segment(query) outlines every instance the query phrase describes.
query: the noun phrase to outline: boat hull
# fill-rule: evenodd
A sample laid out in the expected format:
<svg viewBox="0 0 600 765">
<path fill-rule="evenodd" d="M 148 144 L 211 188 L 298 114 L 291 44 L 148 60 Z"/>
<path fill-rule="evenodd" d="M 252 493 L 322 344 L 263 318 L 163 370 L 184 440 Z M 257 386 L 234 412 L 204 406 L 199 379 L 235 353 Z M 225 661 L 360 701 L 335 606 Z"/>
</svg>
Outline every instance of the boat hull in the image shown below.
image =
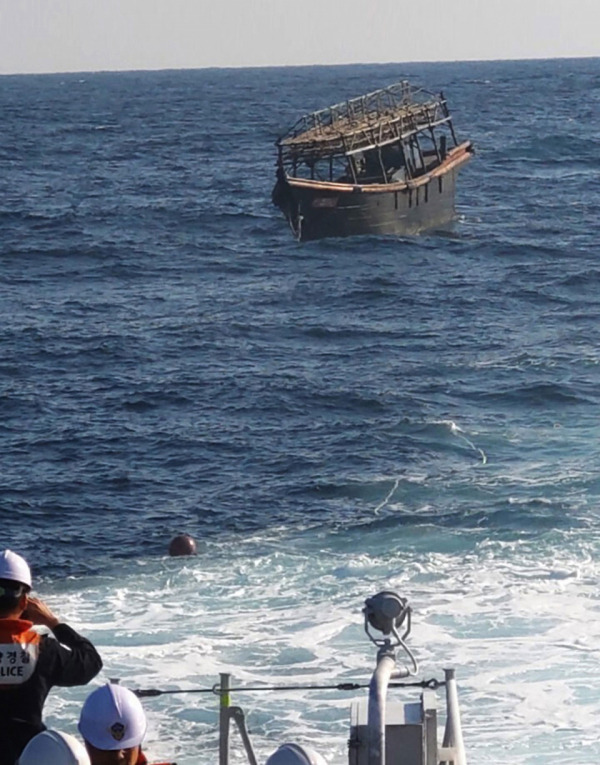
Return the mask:
<svg viewBox="0 0 600 765">
<path fill-rule="evenodd" d="M 427 230 L 445 227 L 455 218 L 455 194 L 457 174 L 461 166 L 469 157 L 469 151 L 462 151 L 460 161 L 453 161 L 449 166 L 409 184 L 404 183 L 355 186 L 298 179 L 280 175 L 273 191 L 273 203 L 280 208 L 298 240 L 307 241 L 330 237 L 345 237 L 361 235 L 415 235 Z"/>
</svg>

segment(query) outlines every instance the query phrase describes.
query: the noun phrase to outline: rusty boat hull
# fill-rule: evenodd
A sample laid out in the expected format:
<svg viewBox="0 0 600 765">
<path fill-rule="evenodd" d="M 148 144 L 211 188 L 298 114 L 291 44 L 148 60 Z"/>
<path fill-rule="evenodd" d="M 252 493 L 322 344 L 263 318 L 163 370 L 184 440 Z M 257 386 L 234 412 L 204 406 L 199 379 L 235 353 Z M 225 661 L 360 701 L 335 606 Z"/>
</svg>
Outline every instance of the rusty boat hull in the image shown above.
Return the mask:
<svg viewBox="0 0 600 765">
<path fill-rule="evenodd" d="M 470 142 L 465 142 L 451 152 L 443 163 L 430 173 L 409 183 L 354 185 L 313 181 L 286 176 L 278 179 L 273 190 L 273 202 L 283 213 L 295 237 L 301 242 L 331 237 L 345 237 L 365 235 L 416 235 L 432 229 L 442 229 L 452 223 L 456 216 L 455 195 L 458 172 L 470 158 L 472 149 Z"/>
<path fill-rule="evenodd" d="M 455 198 L 458 173 L 471 157 L 474 148 L 469 140 L 458 142 L 444 94 L 436 95 L 403 81 L 394 85 L 304 116 L 277 141 L 278 153 L 276 180 L 271 200 L 283 213 L 294 235 L 299 241 L 365 235 L 411 235 L 448 226 L 455 217 Z"/>
</svg>

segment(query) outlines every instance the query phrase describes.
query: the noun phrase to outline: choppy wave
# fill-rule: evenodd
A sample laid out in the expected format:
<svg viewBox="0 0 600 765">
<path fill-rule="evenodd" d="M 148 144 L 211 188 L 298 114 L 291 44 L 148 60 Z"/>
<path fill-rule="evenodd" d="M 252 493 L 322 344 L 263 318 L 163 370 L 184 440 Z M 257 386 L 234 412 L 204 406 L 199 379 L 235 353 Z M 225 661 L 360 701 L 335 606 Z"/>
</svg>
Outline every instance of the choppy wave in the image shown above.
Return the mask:
<svg viewBox="0 0 600 765">
<path fill-rule="evenodd" d="M 535 765 L 557 756 L 573 765 L 593 763 L 600 696 L 595 689 L 599 479 L 597 298 L 599 60 L 574 60 L 127 73 L 0 78 L 2 190 L 0 197 L 1 411 L 0 542 L 30 557 L 39 593 L 100 646 L 109 676 L 136 687 L 211 688 L 220 671 L 231 670 L 239 683 L 309 683 L 366 681 L 375 660 L 362 630 L 362 600 L 381 588 L 396 588 L 414 603 L 413 643 L 427 678 L 451 663 L 458 670 L 469 761 Z M 270 201 L 277 136 L 302 113 L 404 78 L 447 93 L 459 136 L 473 139 L 477 154 L 458 180 L 458 220 L 453 231 L 405 239 L 369 237 L 298 245 Z M 331 763 L 344 762 L 349 699 L 339 692 L 243 695 L 260 761 L 284 739 L 315 744 Z M 210 693 L 147 699 L 151 759 L 172 758 L 184 765 L 215 760 L 216 705 Z M 71 732 L 86 689 L 61 689 L 50 696 L 48 720 Z M 199 556 L 183 561 L 164 557 L 169 539 L 182 530 L 198 538 Z"/>
</svg>

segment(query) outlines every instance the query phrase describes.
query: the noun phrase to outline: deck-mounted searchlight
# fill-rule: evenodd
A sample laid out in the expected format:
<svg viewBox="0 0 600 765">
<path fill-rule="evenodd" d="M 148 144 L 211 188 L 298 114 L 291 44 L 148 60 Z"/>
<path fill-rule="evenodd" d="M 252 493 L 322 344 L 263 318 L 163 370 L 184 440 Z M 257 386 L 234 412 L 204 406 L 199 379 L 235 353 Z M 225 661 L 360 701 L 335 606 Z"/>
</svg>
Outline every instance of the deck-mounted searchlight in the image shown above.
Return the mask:
<svg viewBox="0 0 600 765">
<path fill-rule="evenodd" d="M 391 591 L 382 591 L 366 600 L 363 610 L 365 630 L 369 638 L 378 649 L 376 664 L 370 683 L 366 720 L 359 704 L 354 705 L 349 754 L 349 765 L 438 765 L 466 765 L 454 671 L 445 669 L 445 682 L 429 681 L 428 688 L 433 689 L 443 684 L 446 688 L 447 713 L 443 744 L 439 747 L 436 734 L 437 716 L 433 690 L 424 690 L 419 703 L 406 704 L 387 709 L 387 693 L 390 682 L 418 673 L 418 663 L 404 641 L 411 631 L 411 609 L 406 599 Z M 399 646 L 409 660 L 409 666 L 396 666 L 396 650 Z"/>
<path fill-rule="evenodd" d="M 410 632 L 411 626 L 411 610 L 406 599 L 399 596 L 395 593 L 390 591 L 383 591 L 366 600 L 363 612 L 365 616 L 365 631 L 375 645 L 382 646 L 390 642 L 389 636 L 393 635 L 396 640 L 396 645 L 401 645 Z M 384 639 L 374 637 L 370 630 L 369 625 L 374 629 L 383 633 Z M 406 626 L 405 631 L 401 638 L 398 632 L 399 629 L 406 620 Z"/>
</svg>

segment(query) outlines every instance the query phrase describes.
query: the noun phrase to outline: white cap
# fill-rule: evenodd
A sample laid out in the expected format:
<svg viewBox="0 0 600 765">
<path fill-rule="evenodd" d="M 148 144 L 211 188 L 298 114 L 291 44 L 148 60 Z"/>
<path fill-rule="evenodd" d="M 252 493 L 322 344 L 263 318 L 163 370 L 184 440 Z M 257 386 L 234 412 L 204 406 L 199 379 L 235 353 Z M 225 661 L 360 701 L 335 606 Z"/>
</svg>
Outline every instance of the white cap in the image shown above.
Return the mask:
<svg viewBox="0 0 600 765">
<path fill-rule="evenodd" d="M 141 745 L 146 731 L 146 717 L 140 702 L 133 692 L 117 684 L 107 684 L 92 692 L 87 698 L 82 709 L 78 726 L 79 731 L 84 739 L 98 749 L 108 751 L 125 749 Z"/>
<path fill-rule="evenodd" d="M 322 755 L 309 747 L 291 743 L 287 743 L 280 746 L 268 759 L 266 765 L 326 765 L 326 762 Z"/>
<path fill-rule="evenodd" d="M 71 735 L 52 730 L 47 730 L 38 734 L 30 740 L 17 761 L 17 765 L 90 765 L 90 760 L 85 748 L 80 742 Z"/>
<path fill-rule="evenodd" d="M 25 559 L 8 549 L 0 553 L 0 579 L 14 581 L 26 585 L 31 589 L 32 583 L 30 569 Z"/>
</svg>

